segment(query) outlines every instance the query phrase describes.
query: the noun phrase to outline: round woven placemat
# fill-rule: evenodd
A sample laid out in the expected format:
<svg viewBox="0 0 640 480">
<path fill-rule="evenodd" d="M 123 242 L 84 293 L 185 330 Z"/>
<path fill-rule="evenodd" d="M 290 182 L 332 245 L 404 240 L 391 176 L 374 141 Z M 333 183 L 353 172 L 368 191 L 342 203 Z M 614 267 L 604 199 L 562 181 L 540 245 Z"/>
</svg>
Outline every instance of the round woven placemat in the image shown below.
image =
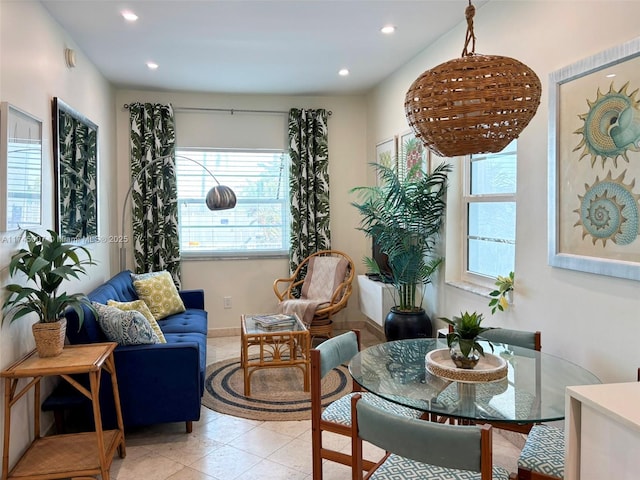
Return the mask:
<svg viewBox="0 0 640 480">
<path fill-rule="evenodd" d="M 303 390 L 303 372 L 298 368 L 268 368 L 255 371 L 251 378 L 251 397 L 245 397 L 243 371 L 240 365 L 240 358 L 217 362 L 207 367 L 205 378 L 205 390 L 202 400 L 204 406 L 218 412 L 248 419 L 276 421 L 306 420 L 311 418 L 311 410 L 310 393 Z M 323 406 L 352 391 L 352 381 L 347 367 L 341 366 L 328 373 L 322 380 Z"/>
</svg>

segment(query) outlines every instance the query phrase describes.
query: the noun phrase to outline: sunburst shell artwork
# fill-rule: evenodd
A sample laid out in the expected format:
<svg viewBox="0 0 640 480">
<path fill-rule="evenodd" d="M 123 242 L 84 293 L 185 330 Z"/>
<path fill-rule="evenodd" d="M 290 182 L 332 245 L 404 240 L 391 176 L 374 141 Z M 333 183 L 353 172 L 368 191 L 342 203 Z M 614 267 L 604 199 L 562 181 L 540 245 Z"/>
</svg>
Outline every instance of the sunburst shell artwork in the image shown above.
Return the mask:
<svg viewBox="0 0 640 480">
<path fill-rule="evenodd" d="M 579 60 L 554 72 L 549 75 L 549 228 L 549 264 L 553 266 L 630 279 L 640 280 L 640 36 L 625 43 Z"/>
</svg>

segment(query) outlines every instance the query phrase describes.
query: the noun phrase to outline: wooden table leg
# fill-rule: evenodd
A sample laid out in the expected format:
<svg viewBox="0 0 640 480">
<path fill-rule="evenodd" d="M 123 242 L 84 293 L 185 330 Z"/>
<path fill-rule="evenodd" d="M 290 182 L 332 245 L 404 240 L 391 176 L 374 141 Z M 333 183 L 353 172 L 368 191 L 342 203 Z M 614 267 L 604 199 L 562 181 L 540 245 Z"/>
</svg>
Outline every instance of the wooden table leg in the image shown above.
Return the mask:
<svg viewBox="0 0 640 480">
<path fill-rule="evenodd" d="M 116 374 L 115 363 L 113 353 L 106 359 L 104 368 L 110 373 L 116 414 L 117 422 L 117 426 L 121 433 L 121 440 L 118 447 L 118 451 L 120 458 L 126 458 L 126 451 L 123 422 L 121 406 L 119 396 L 119 391 Z"/>
<path fill-rule="evenodd" d="M 102 480 L 109 480 L 109 470 L 105 453 L 101 413 L 99 400 L 100 378 L 101 370 L 89 372 L 90 384 L 94 418 L 97 443 L 101 474 Z"/>
<path fill-rule="evenodd" d="M 11 378 L 5 378 L 4 401 L 4 426 L 3 449 L 2 474 L 2 480 L 6 480 L 8 476 L 8 465 L 10 430 L 11 418 L 10 420 L 11 401 L 12 393 Z"/>
</svg>

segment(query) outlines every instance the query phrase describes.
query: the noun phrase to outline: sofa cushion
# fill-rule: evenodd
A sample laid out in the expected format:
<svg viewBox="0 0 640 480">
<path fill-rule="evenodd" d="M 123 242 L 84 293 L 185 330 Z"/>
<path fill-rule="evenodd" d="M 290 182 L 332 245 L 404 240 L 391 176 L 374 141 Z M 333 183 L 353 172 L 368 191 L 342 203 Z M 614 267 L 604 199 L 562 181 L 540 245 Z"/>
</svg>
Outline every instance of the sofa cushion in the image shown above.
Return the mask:
<svg viewBox="0 0 640 480">
<path fill-rule="evenodd" d="M 98 314 L 97 320 L 102 330 L 109 341 L 116 342 L 120 345 L 131 345 L 152 344 L 159 343 L 158 337 L 154 332 L 145 316 L 137 311 L 123 311 L 115 307 L 111 307 L 97 302 L 91 302 Z"/>
<path fill-rule="evenodd" d="M 169 272 L 163 271 L 137 275 L 132 273 L 133 283 L 134 287 L 139 298 L 143 300 L 148 306 L 156 320 L 160 320 L 173 314 L 180 313 L 185 311 L 185 307 L 171 276 Z"/>
<path fill-rule="evenodd" d="M 185 312 L 173 315 L 161 320 L 158 322 L 164 334 L 173 333 L 197 333 L 206 336 L 207 334 L 207 312 L 203 310 L 187 309 Z"/>
<path fill-rule="evenodd" d="M 149 309 L 146 303 L 142 300 L 137 300 L 129 302 L 120 302 L 113 300 L 108 300 L 107 305 L 115 307 L 123 311 L 137 311 L 143 314 L 148 321 L 154 332 L 158 337 L 160 343 L 166 343 L 166 340 L 162 331 L 155 318 Z"/>
</svg>

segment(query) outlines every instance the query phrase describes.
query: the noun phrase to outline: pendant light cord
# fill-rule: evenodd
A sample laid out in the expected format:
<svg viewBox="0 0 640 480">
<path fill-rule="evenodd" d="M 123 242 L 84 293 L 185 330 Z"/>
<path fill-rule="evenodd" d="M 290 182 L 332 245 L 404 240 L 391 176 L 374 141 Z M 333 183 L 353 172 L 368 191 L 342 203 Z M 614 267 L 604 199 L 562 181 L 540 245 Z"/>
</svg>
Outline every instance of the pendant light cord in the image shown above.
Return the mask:
<svg viewBox="0 0 640 480">
<path fill-rule="evenodd" d="M 464 48 L 462 52 L 462 57 L 468 56 L 472 56 L 475 52 L 475 42 L 476 38 L 474 33 L 473 24 L 473 18 L 475 14 L 475 7 L 471 4 L 471 0 L 469 0 L 469 4 L 465 10 L 465 15 L 467 23 L 467 28 L 465 41 Z M 471 52 L 468 51 L 468 46 L 471 41 Z"/>
</svg>

